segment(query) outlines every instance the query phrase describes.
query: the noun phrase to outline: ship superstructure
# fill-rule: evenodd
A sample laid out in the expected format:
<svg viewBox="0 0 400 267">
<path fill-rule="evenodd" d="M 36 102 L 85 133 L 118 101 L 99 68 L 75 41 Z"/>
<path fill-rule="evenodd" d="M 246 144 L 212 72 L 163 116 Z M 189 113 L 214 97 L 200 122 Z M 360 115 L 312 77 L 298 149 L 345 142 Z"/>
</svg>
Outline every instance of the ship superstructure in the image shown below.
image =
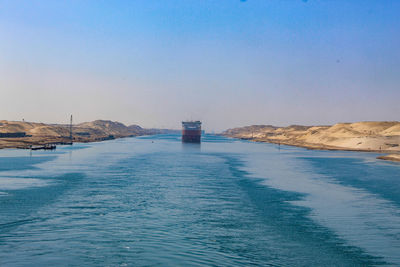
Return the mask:
<svg viewBox="0 0 400 267">
<path fill-rule="evenodd" d="M 199 143 L 201 142 L 201 122 L 199 121 L 183 121 L 182 124 L 182 142 Z"/>
</svg>

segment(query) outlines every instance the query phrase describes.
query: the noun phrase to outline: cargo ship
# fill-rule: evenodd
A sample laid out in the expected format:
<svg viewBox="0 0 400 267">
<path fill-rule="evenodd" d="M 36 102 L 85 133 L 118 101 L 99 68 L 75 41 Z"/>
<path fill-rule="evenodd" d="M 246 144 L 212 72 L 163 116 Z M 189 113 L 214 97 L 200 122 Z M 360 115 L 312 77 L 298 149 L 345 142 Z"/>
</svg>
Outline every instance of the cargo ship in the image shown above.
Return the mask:
<svg viewBox="0 0 400 267">
<path fill-rule="evenodd" d="M 182 124 L 182 142 L 195 143 L 200 143 L 201 139 L 201 122 L 199 121 L 183 121 Z"/>
</svg>

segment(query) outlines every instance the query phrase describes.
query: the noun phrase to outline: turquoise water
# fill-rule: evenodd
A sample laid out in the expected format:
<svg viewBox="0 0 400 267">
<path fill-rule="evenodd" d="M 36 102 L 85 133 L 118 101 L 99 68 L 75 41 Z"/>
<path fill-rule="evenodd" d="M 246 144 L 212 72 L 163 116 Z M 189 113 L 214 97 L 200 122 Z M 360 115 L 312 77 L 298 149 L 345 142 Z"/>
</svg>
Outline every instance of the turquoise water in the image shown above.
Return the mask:
<svg viewBox="0 0 400 267">
<path fill-rule="evenodd" d="M 353 266 L 400 265 L 400 164 L 375 160 L 376 154 L 348 152 L 309 151 L 304 149 L 241 141 L 206 135 L 201 145 L 182 144 L 178 135 L 162 135 L 149 137 L 129 138 L 104 142 L 60 147 L 55 151 L 0 150 L 0 266 L 241 266 L 245 265 L 280 266 Z"/>
</svg>

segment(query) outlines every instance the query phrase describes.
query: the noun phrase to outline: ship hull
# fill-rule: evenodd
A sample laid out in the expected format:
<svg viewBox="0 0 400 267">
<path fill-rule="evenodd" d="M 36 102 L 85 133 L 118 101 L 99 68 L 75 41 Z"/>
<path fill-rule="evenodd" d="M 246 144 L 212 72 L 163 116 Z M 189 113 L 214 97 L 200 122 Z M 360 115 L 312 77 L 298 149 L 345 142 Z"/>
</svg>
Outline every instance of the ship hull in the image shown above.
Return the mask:
<svg viewBox="0 0 400 267">
<path fill-rule="evenodd" d="M 200 143 L 201 141 L 201 122 L 199 121 L 183 121 L 182 124 L 182 142 L 193 143 Z"/>
<path fill-rule="evenodd" d="M 200 143 L 201 141 L 201 130 L 182 130 L 182 142 L 193 143 Z"/>
</svg>

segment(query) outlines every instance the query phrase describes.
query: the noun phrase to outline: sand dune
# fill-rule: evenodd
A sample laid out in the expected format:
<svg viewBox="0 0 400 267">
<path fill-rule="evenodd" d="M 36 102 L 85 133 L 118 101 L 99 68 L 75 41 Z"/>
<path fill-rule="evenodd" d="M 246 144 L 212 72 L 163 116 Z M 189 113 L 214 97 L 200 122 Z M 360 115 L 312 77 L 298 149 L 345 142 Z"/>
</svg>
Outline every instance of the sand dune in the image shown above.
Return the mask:
<svg viewBox="0 0 400 267">
<path fill-rule="evenodd" d="M 332 126 L 302 126 L 276 127 L 259 125 L 230 129 L 222 133 L 222 135 L 230 137 L 246 139 L 257 141 L 276 143 L 299 146 L 314 149 L 349 150 L 366 151 L 391 152 L 400 152 L 400 122 L 359 122 L 355 123 L 339 123 Z"/>
<path fill-rule="evenodd" d="M 400 154 L 388 154 L 390 155 L 376 157 L 379 159 L 385 160 L 396 161 L 400 162 Z"/>
<path fill-rule="evenodd" d="M 0 138 L 0 148 L 11 148 L 18 147 L 23 148 L 32 145 L 62 142 L 70 142 L 70 132 L 69 125 L 51 124 L 28 122 L 10 121 L 2 120 L 0 123 L 0 133 L 8 133 L 25 132 L 27 136 L 25 137 L 11 138 Z M 126 126 L 120 122 L 116 122 L 103 120 L 95 120 L 97 121 L 83 123 L 75 125 L 72 128 L 74 142 L 87 142 L 98 141 L 113 138 L 151 134 L 151 131 L 144 129 L 137 125 Z"/>
<path fill-rule="evenodd" d="M 97 134 L 102 133 L 106 135 L 123 136 L 127 136 L 132 135 L 139 132 L 136 132 L 132 131 L 132 128 L 130 128 L 119 122 L 108 121 L 104 120 L 96 120 L 96 121 L 81 123 L 76 126 L 77 130 L 83 131 L 85 130 L 89 132 L 92 132 Z M 138 125 L 137 127 L 141 129 Z"/>
</svg>

